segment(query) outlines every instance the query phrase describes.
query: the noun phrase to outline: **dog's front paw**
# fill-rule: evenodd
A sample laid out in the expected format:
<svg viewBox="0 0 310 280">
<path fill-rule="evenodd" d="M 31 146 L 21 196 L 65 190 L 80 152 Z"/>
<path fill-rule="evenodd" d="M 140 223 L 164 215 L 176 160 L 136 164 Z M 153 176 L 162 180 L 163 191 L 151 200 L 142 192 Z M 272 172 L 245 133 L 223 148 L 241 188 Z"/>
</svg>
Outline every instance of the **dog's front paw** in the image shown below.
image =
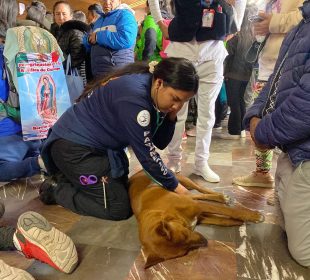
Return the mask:
<svg viewBox="0 0 310 280">
<path fill-rule="evenodd" d="M 235 204 L 236 200 L 233 198 L 227 195 L 222 195 L 224 196 L 225 204 L 227 204 L 229 206 L 233 206 Z"/>
<path fill-rule="evenodd" d="M 255 223 L 260 223 L 265 221 L 265 214 L 264 216 L 263 211 L 257 211 L 259 214 L 259 218 L 257 222 Z"/>
</svg>

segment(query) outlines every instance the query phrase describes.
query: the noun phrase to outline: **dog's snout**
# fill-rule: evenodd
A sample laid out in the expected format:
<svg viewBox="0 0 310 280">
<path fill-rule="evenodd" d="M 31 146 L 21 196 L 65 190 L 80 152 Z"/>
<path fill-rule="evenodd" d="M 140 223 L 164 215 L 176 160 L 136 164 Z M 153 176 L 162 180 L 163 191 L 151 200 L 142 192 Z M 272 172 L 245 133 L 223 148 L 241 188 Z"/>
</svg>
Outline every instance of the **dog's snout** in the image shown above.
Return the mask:
<svg viewBox="0 0 310 280">
<path fill-rule="evenodd" d="M 208 240 L 201 234 L 197 232 L 193 232 L 193 234 L 196 236 L 191 240 L 193 241 L 191 245 L 191 249 L 195 249 L 201 247 L 206 247 L 208 244 Z"/>
<path fill-rule="evenodd" d="M 202 242 L 200 246 L 200 247 L 204 247 L 208 246 L 208 240 L 204 237 L 202 238 Z"/>
</svg>

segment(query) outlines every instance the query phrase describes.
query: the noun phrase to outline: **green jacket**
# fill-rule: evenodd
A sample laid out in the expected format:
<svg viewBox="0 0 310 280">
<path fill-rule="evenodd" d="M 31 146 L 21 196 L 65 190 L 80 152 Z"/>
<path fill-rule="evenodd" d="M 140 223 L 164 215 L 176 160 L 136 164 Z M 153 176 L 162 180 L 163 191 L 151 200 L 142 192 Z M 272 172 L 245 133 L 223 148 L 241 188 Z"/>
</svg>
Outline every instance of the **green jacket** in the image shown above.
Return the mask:
<svg viewBox="0 0 310 280">
<path fill-rule="evenodd" d="M 137 60 L 142 61 L 142 60 L 146 60 L 153 61 L 153 60 L 160 61 L 161 59 L 159 52 L 161 51 L 162 47 L 162 33 L 159 27 L 155 22 L 152 16 L 151 15 L 147 15 L 144 20 L 143 25 L 143 27 L 140 35 L 140 39 L 137 41 L 135 51 L 137 56 Z"/>
</svg>

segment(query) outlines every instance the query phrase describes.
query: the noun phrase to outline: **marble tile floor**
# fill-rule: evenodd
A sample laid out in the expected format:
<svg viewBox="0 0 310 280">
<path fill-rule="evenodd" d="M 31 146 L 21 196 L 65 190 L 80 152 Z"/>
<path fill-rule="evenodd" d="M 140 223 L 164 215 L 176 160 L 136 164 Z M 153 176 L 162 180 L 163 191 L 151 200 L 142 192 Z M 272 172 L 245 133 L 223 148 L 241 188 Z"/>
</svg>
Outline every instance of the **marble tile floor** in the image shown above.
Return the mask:
<svg viewBox="0 0 310 280">
<path fill-rule="evenodd" d="M 185 151 L 182 166 L 182 173 L 204 186 L 208 187 L 231 196 L 236 202 L 251 208 L 261 210 L 266 216 L 265 222 L 260 224 L 246 224 L 239 227 L 197 226 L 197 230 L 209 239 L 208 247 L 193 251 L 184 257 L 164 262 L 145 270 L 143 266 L 143 253 L 140 249 L 136 222 L 134 216 L 125 221 L 115 222 L 77 215 L 59 206 L 46 206 L 39 201 L 37 187 L 40 178 L 36 177 L 26 180 L 21 180 L 12 184 L 0 186 L 0 197 L 6 205 L 6 213 L 0 221 L 0 225 L 14 225 L 19 215 L 28 210 L 34 210 L 44 215 L 52 224 L 66 232 L 75 242 L 79 255 L 80 263 L 77 269 L 70 275 L 65 275 L 39 262 L 27 259 L 15 252 L 0 252 L 0 258 L 9 264 L 25 269 L 33 275 L 37 280 L 56 280 L 60 279 L 89 280 L 173 280 L 234 280 L 310 280 L 310 270 L 300 266 L 291 258 L 286 245 L 286 237 L 281 227 L 281 217 L 277 203 L 273 199 L 273 189 L 251 188 L 245 188 L 231 185 L 232 177 L 249 173 L 254 167 L 254 147 L 249 137 L 238 140 L 221 140 L 214 135 L 212 142 L 210 164 L 215 171 L 221 176 L 221 182 L 216 184 L 208 183 L 192 173 L 195 138 L 189 137 L 183 146 Z M 131 173 L 135 172 L 141 168 L 132 153 L 131 162 Z M 276 165 L 275 155 L 273 173 Z"/>
</svg>

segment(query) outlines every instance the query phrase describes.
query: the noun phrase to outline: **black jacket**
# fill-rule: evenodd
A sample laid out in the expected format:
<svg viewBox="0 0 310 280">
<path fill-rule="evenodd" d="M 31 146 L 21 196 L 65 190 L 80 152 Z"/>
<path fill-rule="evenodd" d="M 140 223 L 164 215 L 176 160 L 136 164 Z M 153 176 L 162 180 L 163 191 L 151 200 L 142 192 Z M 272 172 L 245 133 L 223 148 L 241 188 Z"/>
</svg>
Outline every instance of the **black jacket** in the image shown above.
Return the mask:
<svg viewBox="0 0 310 280">
<path fill-rule="evenodd" d="M 62 49 L 65 58 L 65 60 L 70 53 L 71 55 L 72 67 L 78 67 L 85 61 L 86 57 L 86 52 L 85 48 L 83 44 L 83 39 L 84 35 L 90 31 L 90 27 L 85 23 L 75 20 L 71 20 L 66 22 L 58 28 L 53 25 L 51 31 L 56 38 L 61 49 Z"/>
<path fill-rule="evenodd" d="M 224 77 L 236 80 L 249 81 L 252 71 L 253 66 L 252 63 L 247 62 L 245 58 L 246 51 L 250 48 L 252 41 L 250 40 L 243 40 L 240 38 L 240 34 L 237 33 L 233 38 L 228 41 L 226 47 L 228 52 L 228 56 L 226 57 L 224 65 L 225 65 L 224 70 Z"/>
<path fill-rule="evenodd" d="M 236 32 L 236 27 L 233 21 L 233 8 L 224 0 L 214 0 L 211 8 L 215 10 L 214 21 L 213 27 L 202 27 L 202 20 L 204 8 L 201 0 L 174 0 L 175 12 L 175 16 L 171 22 L 168 29 L 169 33 L 169 37 L 171 41 L 180 42 L 189 42 L 195 38 L 197 41 L 218 40 L 223 40 L 228 34 Z M 218 6 L 221 7 L 222 12 L 218 12 Z"/>
</svg>

